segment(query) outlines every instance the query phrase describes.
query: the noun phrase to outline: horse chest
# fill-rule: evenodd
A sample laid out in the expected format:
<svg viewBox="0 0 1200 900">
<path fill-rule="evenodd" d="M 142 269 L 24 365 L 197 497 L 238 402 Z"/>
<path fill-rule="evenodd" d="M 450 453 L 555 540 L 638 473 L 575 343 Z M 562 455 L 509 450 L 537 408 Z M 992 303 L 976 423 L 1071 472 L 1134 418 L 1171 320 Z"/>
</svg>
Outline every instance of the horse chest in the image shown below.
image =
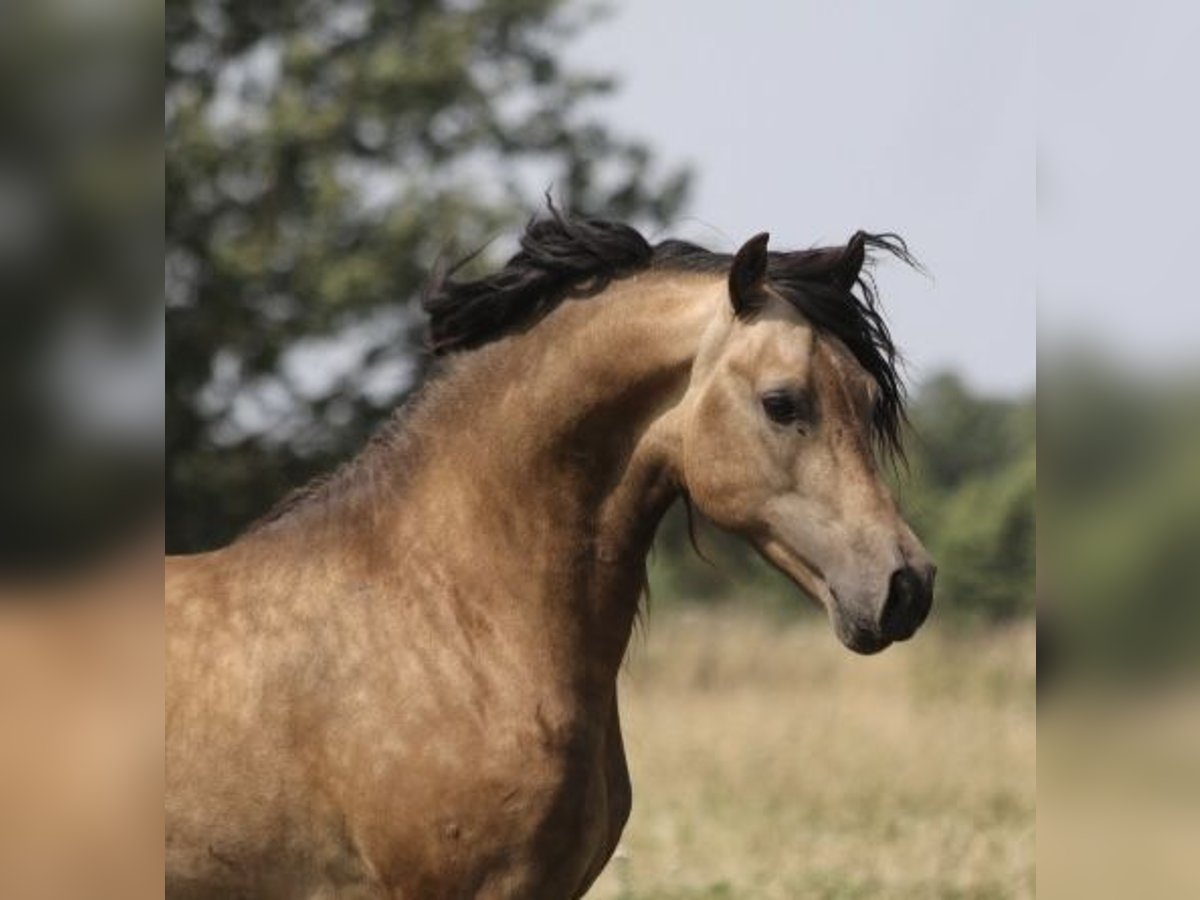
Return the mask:
<svg viewBox="0 0 1200 900">
<path fill-rule="evenodd" d="M 471 767 L 439 780 L 435 791 L 412 794 L 402 806 L 421 814 L 400 814 L 394 805 L 389 822 L 375 816 L 385 829 L 368 839 L 367 858 L 383 882 L 406 897 L 472 896 L 569 898 L 581 896 L 611 856 L 630 809 L 629 781 L 619 735 L 607 727 L 562 735 L 565 739 L 546 741 L 538 729 L 480 741 Z"/>
</svg>

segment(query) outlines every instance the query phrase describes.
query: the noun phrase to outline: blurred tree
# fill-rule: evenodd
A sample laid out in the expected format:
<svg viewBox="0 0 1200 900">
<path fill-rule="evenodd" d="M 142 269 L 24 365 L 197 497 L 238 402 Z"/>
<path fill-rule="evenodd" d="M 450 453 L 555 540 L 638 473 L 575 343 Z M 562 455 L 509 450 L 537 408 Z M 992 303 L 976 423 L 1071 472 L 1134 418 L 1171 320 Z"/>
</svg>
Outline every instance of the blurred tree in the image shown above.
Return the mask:
<svg viewBox="0 0 1200 900">
<path fill-rule="evenodd" d="M 950 608 L 990 620 L 1008 619 L 1034 610 L 1036 475 L 1035 450 L 1031 444 L 1021 459 L 1013 462 L 999 474 L 970 479 L 944 501 L 935 526 L 926 537 L 939 566 L 939 593 Z"/>
<path fill-rule="evenodd" d="M 166 214 L 168 548 L 175 553 L 221 544 L 286 490 L 351 453 L 417 379 L 425 361 L 412 345 L 423 324 L 411 306 L 436 257 L 475 249 L 528 217 L 549 185 L 563 207 L 661 226 L 681 208 L 689 185 L 686 171 L 656 177 L 646 145 L 614 135 L 588 112 L 587 102 L 614 89 L 611 79 L 572 71 L 559 61 L 564 41 L 593 16 L 559 0 L 286 0 L 265 4 L 209 0 L 168 0 L 166 11 Z"/>
<path fill-rule="evenodd" d="M 968 477 L 996 471 L 1008 464 L 1033 441 L 1034 417 L 1032 405 L 1015 404 L 1010 399 L 986 398 L 972 392 L 955 373 L 943 373 L 933 377 L 923 385 L 912 410 L 913 427 L 907 443 L 915 464 L 930 487 L 941 490 L 956 488 Z"/>
<path fill-rule="evenodd" d="M 995 621 L 1031 612 L 1034 605 L 1036 482 L 1036 408 L 1033 400 L 984 397 L 970 390 L 957 375 L 945 373 L 928 380 L 917 395 L 911 411 L 912 427 L 908 443 L 911 468 L 899 491 L 906 514 L 939 564 L 938 597 L 943 609 Z"/>
</svg>

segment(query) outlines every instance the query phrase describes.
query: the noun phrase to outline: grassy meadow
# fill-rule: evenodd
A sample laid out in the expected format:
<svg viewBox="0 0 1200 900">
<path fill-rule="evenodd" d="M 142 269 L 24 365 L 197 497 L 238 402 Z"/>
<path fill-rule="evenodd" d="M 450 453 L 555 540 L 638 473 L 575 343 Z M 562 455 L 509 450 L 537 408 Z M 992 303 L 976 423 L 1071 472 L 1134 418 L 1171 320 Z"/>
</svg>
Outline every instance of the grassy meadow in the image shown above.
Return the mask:
<svg viewBox="0 0 1200 900">
<path fill-rule="evenodd" d="M 635 640 L 620 683 L 623 729 L 634 788 L 634 809 L 617 854 L 588 896 L 602 900 L 714 900 L 718 898 L 1022 898 L 1034 895 L 1035 817 L 1035 642 L 1033 622 L 975 631 L 927 628 L 912 641 L 867 659 L 843 650 L 824 620 L 719 606 L 657 609 Z"/>
</svg>

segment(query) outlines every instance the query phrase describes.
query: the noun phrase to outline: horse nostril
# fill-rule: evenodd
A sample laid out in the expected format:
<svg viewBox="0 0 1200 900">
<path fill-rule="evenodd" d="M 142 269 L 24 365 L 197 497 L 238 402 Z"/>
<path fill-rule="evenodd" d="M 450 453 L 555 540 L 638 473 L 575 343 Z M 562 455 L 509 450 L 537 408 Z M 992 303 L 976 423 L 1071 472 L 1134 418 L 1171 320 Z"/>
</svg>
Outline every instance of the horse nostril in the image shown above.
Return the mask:
<svg viewBox="0 0 1200 900">
<path fill-rule="evenodd" d="M 881 616 L 880 625 L 885 636 L 892 640 L 904 640 L 912 636 L 928 616 L 932 601 L 933 570 L 922 575 L 907 565 L 893 573 L 890 580 L 888 593 Z"/>
</svg>

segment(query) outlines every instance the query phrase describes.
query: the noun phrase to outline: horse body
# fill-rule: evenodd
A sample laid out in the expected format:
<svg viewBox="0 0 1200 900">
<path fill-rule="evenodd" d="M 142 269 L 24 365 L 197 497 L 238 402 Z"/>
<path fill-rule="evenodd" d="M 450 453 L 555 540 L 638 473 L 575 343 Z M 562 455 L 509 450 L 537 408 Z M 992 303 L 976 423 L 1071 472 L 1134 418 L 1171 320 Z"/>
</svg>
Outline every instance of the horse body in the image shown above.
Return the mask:
<svg viewBox="0 0 1200 900">
<path fill-rule="evenodd" d="M 855 356 L 781 308 L 752 326 L 730 311 L 730 294 L 747 286 L 711 272 L 647 270 L 623 277 L 585 300 L 559 303 L 536 324 L 456 358 L 445 375 L 426 387 L 403 421 L 377 440 L 348 468 L 224 550 L 168 560 L 167 799 L 168 894 L 173 897 L 581 897 L 612 855 L 632 800 L 617 711 L 616 680 L 644 588 L 646 556 L 662 513 L 686 489 L 717 522 L 748 535 L 764 554 L 825 604 L 847 645 L 868 653 L 910 635 L 924 617 L 904 573 L 923 553 L 865 463 Z M 775 365 L 802 370 L 821 397 L 825 458 L 815 443 L 803 455 L 820 463 L 812 477 L 842 485 L 837 492 L 852 539 L 834 540 L 826 528 L 798 549 L 778 523 L 795 516 L 795 501 L 767 469 L 793 439 L 769 425 L 770 452 L 757 464 L 749 447 L 737 460 L 710 459 L 709 439 L 735 441 L 728 411 L 735 371 L 749 375 Z M 872 583 L 873 611 L 855 605 L 832 545 L 852 545 Z M 752 484 L 738 467 L 762 468 Z"/>
<path fill-rule="evenodd" d="M 192 884 L 217 893 L 300 895 L 326 884 L 373 886 L 406 897 L 579 896 L 610 856 L 629 810 L 630 792 L 617 716 L 615 681 L 643 586 L 645 557 L 658 519 L 676 492 L 667 472 L 655 415 L 681 390 L 704 316 L 695 314 L 696 294 L 658 292 L 650 303 L 625 286 L 611 297 L 565 307 L 535 330 L 478 352 L 456 373 L 433 385 L 405 425 L 404 469 L 381 465 L 335 503 L 307 508 L 257 529 L 223 551 L 169 561 L 169 856 L 177 894 Z M 584 331 L 593 337 L 564 359 L 557 337 Z M 465 430 L 436 427 L 447 409 L 471 423 Z M 512 427 L 536 409 L 542 429 Z"/>
</svg>

